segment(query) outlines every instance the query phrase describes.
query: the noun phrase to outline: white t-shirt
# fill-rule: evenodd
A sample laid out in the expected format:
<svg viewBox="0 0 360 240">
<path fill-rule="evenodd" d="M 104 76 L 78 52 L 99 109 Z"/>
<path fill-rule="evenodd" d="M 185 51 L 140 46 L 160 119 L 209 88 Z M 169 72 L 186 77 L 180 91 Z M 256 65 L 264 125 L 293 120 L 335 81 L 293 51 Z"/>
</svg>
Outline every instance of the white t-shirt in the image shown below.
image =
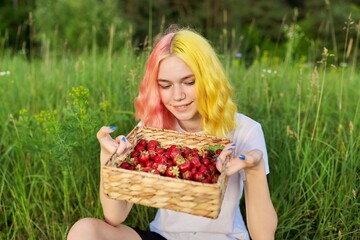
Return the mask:
<svg viewBox="0 0 360 240">
<path fill-rule="evenodd" d="M 229 180 L 222 204 L 220 213 L 217 219 L 212 219 L 164 209 L 159 209 L 154 220 L 150 224 L 150 230 L 156 232 L 169 240 L 226 240 L 235 239 L 248 240 L 249 236 L 240 211 L 239 202 L 243 192 L 243 183 L 245 176 L 242 171 L 238 174 L 234 174 L 230 176 Z M 268 159 L 265 141 L 261 125 L 257 122 L 242 114 L 236 114 L 237 127 L 227 136 L 236 146 L 234 154 L 236 155 L 242 152 L 246 152 L 254 149 L 258 149 L 262 151 L 266 169 L 266 173 L 269 173 Z M 176 131 L 184 131 L 178 125 Z"/>
</svg>

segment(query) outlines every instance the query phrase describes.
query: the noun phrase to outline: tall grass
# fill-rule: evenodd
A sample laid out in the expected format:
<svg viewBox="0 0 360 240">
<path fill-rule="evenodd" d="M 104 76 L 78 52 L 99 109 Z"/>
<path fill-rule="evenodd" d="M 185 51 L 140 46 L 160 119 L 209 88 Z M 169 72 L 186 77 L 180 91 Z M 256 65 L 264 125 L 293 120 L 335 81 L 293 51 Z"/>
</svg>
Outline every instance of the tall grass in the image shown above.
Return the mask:
<svg viewBox="0 0 360 240">
<path fill-rule="evenodd" d="M 110 38 L 108 50 L 99 52 L 94 44 L 92 51 L 75 56 L 63 51 L 60 58 L 52 56 L 48 45 L 45 49 L 43 58 L 28 61 L 20 55 L 6 56 L 1 59 L 0 70 L 10 73 L 0 76 L 1 125 L 0 148 L 1 175 L 0 188 L 0 239 L 64 239 L 71 225 L 80 218 L 88 216 L 102 218 L 98 195 L 99 183 L 99 147 L 95 136 L 98 129 L 103 125 L 114 125 L 119 128 L 115 134 L 128 133 L 136 123 L 133 116 L 133 103 L 146 59 L 146 54 L 133 55 L 131 44 L 126 46 L 122 52 L 113 52 Z M 226 54 L 223 59 L 235 90 L 235 99 L 241 111 L 262 123 L 267 143 L 271 172 L 269 179 L 272 196 L 279 218 L 279 224 L 275 239 L 359 239 L 360 233 L 359 203 L 358 196 L 359 191 L 360 117 L 360 73 L 354 70 L 355 66 L 338 66 L 330 64 L 332 55 L 324 48 L 322 59 L 313 64 L 305 61 L 292 61 L 276 58 L 263 51 L 252 65 L 247 68 L 243 60 Z M 157 210 L 135 205 L 127 221 L 129 225 L 145 228 Z"/>
</svg>

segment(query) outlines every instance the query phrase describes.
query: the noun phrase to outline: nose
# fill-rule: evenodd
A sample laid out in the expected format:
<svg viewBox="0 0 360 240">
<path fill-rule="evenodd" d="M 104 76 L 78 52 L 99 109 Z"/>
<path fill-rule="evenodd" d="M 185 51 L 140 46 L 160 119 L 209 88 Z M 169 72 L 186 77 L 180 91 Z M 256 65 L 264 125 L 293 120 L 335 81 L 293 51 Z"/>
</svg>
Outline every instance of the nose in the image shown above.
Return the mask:
<svg viewBox="0 0 360 240">
<path fill-rule="evenodd" d="M 185 99 L 186 94 L 185 93 L 183 90 L 182 86 L 180 85 L 175 85 L 174 88 L 173 97 L 175 101 L 180 101 L 184 99 Z"/>
</svg>

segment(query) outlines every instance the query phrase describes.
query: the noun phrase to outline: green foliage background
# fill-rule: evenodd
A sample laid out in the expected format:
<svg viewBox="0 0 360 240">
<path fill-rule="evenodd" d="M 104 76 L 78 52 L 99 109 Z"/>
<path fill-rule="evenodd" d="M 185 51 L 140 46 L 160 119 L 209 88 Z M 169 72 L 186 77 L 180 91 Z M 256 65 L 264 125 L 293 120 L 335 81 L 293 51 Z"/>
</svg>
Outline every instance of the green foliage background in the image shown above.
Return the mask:
<svg viewBox="0 0 360 240">
<path fill-rule="evenodd" d="M 102 125 L 114 125 L 118 128 L 114 135 L 129 133 L 135 124 L 133 103 L 152 41 L 170 23 L 175 22 L 195 27 L 207 36 L 217 50 L 236 93 L 234 97 L 240 111 L 262 123 L 267 143 L 271 173 L 269 177 L 272 198 L 279 217 L 276 239 L 359 239 L 360 233 L 359 201 L 360 107 L 358 58 L 360 25 L 358 17 L 359 3 L 355 1 L 244 1 L 90 1 L 45 1 L 6 1 L 0 2 L 0 99 L 2 110 L 0 114 L 0 239 L 65 239 L 71 224 L 83 217 L 103 218 L 98 198 L 99 180 L 99 147 L 95 135 Z M 146 229 L 156 210 L 136 205 L 125 223 Z"/>
<path fill-rule="evenodd" d="M 322 48 L 326 47 L 337 56 L 333 59 L 338 63 L 343 60 L 337 57 L 346 52 L 350 42 L 352 47 L 359 43 L 353 42 L 357 34 L 355 25 L 359 24 L 360 6 L 358 0 L 333 0 L 315 1 L 307 0 L 303 1 L 289 0 L 227 0 L 223 1 L 215 0 L 195 1 L 155 0 L 119 0 L 115 1 L 109 0 L 72 1 L 68 0 L 29 0 L 25 1 L 5 0 L 0 3 L 0 42 L 2 47 L 22 51 L 29 56 L 38 56 L 44 48 L 50 48 L 54 51 L 72 51 L 78 52 L 90 50 L 94 41 L 99 48 L 108 47 L 110 38 L 117 39 L 112 42 L 114 49 L 122 48 L 130 35 L 135 46 L 141 49 L 148 47 L 153 38 L 170 24 L 174 23 L 195 28 L 218 46 L 225 46 L 232 51 L 241 52 L 250 64 L 258 53 L 256 49 L 272 50 L 272 53 L 281 57 L 288 53 L 284 46 L 287 42 L 286 27 L 294 24 L 298 25 L 298 30 L 301 34 L 299 42 L 293 49 L 293 57 L 298 59 L 305 55 L 310 61 L 314 61 L 321 56 Z M 346 20 L 353 23 L 351 28 L 346 28 Z M 223 31 L 227 31 L 227 38 L 223 38 Z M 353 53 L 358 60 L 359 54 Z M 345 29 L 349 32 L 344 34 Z"/>
</svg>

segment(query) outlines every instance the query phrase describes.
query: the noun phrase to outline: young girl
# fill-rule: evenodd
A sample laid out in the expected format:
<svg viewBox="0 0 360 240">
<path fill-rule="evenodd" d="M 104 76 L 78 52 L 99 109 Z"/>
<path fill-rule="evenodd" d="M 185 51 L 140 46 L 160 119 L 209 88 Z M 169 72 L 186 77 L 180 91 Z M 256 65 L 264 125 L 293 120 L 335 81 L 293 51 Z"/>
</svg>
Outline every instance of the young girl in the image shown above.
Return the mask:
<svg viewBox="0 0 360 240">
<path fill-rule="evenodd" d="M 70 230 L 68 236 L 68 240 L 81 239 L 114 239 L 125 240 L 157 239 L 182 240 L 188 239 L 217 240 L 242 239 L 273 239 L 277 224 L 277 216 L 271 200 L 266 176 L 269 172 L 267 152 L 261 125 L 245 115 L 238 113 L 235 105 L 232 100 L 232 90 L 221 64 L 214 51 L 206 39 L 194 31 L 186 29 L 180 29 L 166 34 L 160 39 L 149 57 L 144 77 L 140 85 L 139 94 L 135 102 L 136 116 L 140 121 L 141 125 L 224 137 L 228 137 L 232 142 L 224 148 L 217 160 L 217 168 L 230 176 L 218 219 L 212 219 L 164 209 L 159 209 L 154 220 L 150 224 L 150 231 L 142 231 L 122 224 L 127 217 L 132 207 L 131 203 L 109 199 L 103 193 L 101 179 L 100 182 L 100 195 L 105 221 L 91 218 L 80 219 Z M 116 127 L 105 127 L 100 129 L 97 135 L 101 148 L 100 161 L 103 166 L 113 153 L 120 154 L 132 147 L 123 134 L 114 139 L 110 135 Z M 247 229 L 238 205 L 244 190 L 245 197 Z M 222 163 L 228 155 L 230 159 L 225 169 L 221 169 Z"/>
</svg>

